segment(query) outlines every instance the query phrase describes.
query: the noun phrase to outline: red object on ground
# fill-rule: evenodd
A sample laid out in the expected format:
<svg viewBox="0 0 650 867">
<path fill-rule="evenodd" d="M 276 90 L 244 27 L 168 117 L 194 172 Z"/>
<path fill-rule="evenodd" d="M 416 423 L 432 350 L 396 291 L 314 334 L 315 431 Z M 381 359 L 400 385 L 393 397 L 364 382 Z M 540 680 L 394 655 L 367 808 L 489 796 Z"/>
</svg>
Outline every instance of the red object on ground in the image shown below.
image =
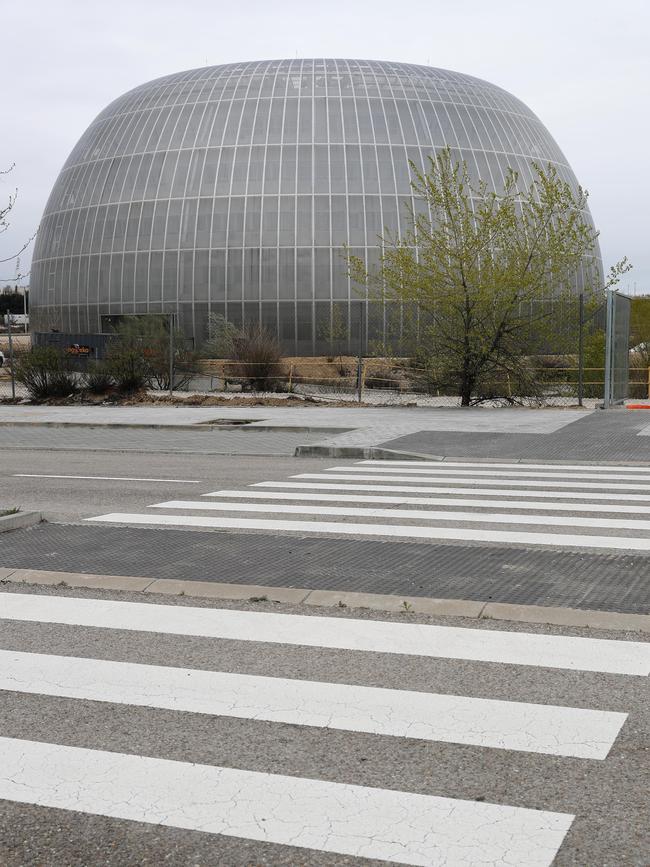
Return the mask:
<svg viewBox="0 0 650 867">
<path fill-rule="evenodd" d="M 627 404 L 626 407 L 627 409 L 638 410 L 636 409 L 645 410 L 650 410 L 650 404 Z"/>
</svg>

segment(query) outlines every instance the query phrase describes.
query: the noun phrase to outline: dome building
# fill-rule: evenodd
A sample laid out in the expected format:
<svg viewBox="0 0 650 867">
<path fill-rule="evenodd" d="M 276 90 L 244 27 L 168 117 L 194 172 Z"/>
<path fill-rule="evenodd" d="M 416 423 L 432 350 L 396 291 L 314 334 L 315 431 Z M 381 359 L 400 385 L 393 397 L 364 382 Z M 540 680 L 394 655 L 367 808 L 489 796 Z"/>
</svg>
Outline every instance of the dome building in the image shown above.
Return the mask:
<svg viewBox="0 0 650 867">
<path fill-rule="evenodd" d="M 357 344 L 362 304 L 347 275 L 341 247 L 345 242 L 370 265 L 380 257 L 378 235 L 405 228 L 406 203 L 412 203 L 409 160 L 422 167 L 436 150 L 449 144 L 455 157 L 465 159 L 471 172 L 499 188 L 508 165 L 519 171 L 524 183 L 532 179 L 531 160 L 554 164 L 562 177 L 576 187 L 577 181 L 562 152 L 542 123 L 522 102 L 497 86 L 464 74 L 412 64 L 337 59 L 294 59 L 230 64 L 176 73 L 142 85 L 113 101 L 89 126 L 65 163 L 47 203 L 37 239 L 31 275 L 32 329 L 88 333 L 105 330 L 107 318 L 122 314 L 174 313 L 185 332 L 199 343 L 206 337 L 208 312 L 220 313 L 236 324 L 260 321 L 278 333 L 287 353 L 307 355 L 326 351 L 324 335 L 337 307 Z M 365 339 L 381 338 L 381 324 L 364 318 Z"/>
</svg>

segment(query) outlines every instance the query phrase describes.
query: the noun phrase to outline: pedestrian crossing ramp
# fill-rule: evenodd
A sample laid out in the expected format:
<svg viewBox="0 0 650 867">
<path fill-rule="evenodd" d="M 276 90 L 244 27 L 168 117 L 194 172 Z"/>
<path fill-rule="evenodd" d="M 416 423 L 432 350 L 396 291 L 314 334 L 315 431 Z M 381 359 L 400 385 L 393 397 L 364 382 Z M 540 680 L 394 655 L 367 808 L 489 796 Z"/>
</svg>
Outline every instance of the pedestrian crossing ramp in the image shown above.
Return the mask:
<svg viewBox="0 0 650 867">
<path fill-rule="evenodd" d="M 471 800 L 450 790 L 435 795 L 437 780 L 402 781 L 398 773 L 387 789 L 355 780 L 355 737 L 371 734 L 377 756 L 389 755 L 392 742 L 419 742 L 439 749 L 461 744 L 476 750 L 481 767 L 490 766 L 490 755 L 527 756 L 547 762 L 560 790 L 567 775 L 588 780 L 587 768 L 607 762 L 628 725 L 626 709 L 611 709 L 607 689 L 598 690 L 598 706 L 586 706 L 576 680 L 573 706 L 539 701 L 539 685 L 546 678 L 596 677 L 642 685 L 650 672 L 650 643 L 497 630 L 483 625 L 470 628 L 333 616 L 316 616 L 7 592 L 0 594 L 0 622 L 15 629 L 29 627 L 37 652 L 12 649 L 5 629 L 0 652 L 0 691 L 37 697 L 43 708 L 53 699 L 67 699 L 71 720 L 77 707 L 93 703 L 108 720 L 114 706 L 176 713 L 175 731 L 191 757 L 194 745 L 188 740 L 187 718 L 197 714 L 214 720 L 213 738 L 220 738 L 220 720 L 265 721 L 294 741 L 289 766 L 280 771 L 247 767 L 256 749 L 228 766 L 168 758 L 158 742 L 147 754 L 87 745 L 94 738 L 85 726 L 67 731 L 65 743 L 54 742 L 46 730 L 40 739 L 0 735 L 0 800 L 48 808 L 353 857 L 410 865 L 551 865 L 576 820 L 575 813 L 538 804 L 534 783 L 523 796 L 511 796 L 499 777 L 487 785 L 503 797 Z M 339 654 L 339 678 L 315 679 L 259 675 L 242 669 L 243 649 L 249 646 L 259 660 L 276 648 L 283 658 L 308 650 Z M 358 674 L 369 655 L 377 673 L 416 662 L 419 668 L 433 661 L 450 665 L 449 690 L 370 685 Z M 306 727 L 342 733 L 343 762 L 305 773 L 299 738 Z M 469 666 L 504 678 L 505 693 L 528 675 L 531 699 L 496 697 L 460 694 L 453 687 L 461 670 Z M 128 636 L 175 637 L 178 655 L 190 641 L 192 657 L 211 660 L 201 668 L 147 663 Z M 118 636 L 120 649 L 132 647 L 132 658 L 112 659 L 101 643 Z M 67 635 L 69 654 L 60 653 Z"/>
<path fill-rule="evenodd" d="M 287 480 L 263 480 L 241 489 L 225 489 L 204 493 L 200 499 L 173 500 L 153 504 L 142 513 L 117 512 L 91 517 L 89 521 L 133 525 L 329 536 L 374 537 L 396 541 L 403 540 L 581 548 L 641 552 L 650 551 L 650 468 L 626 465 L 590 465 L 369 460 L 291 475 Z"/>
</svg>

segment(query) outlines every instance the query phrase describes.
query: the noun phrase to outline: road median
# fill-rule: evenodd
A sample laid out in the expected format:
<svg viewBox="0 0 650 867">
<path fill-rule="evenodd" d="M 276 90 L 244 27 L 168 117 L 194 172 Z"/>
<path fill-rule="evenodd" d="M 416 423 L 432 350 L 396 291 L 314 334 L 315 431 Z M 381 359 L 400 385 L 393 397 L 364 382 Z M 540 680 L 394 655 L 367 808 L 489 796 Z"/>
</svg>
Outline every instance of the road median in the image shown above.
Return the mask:
<svg viewBox="0 0 650 867">
<path fill-rule="evenodd" d="M 303 588 L 170 579 L 63 572 L 42 570 L 0 568 L 0 584 L 18 584 L 36 586 L 53 586 L 142 593 L 248 602 L 271 602 L 329 608 L 369 609 L 377 612 L 426 615 L 500 621 L 518 623 L 650 633 L 650 614 L 639 614 L 531 605 L 519 605 L 478 600 L 467 600 L 323 590 Z"/>
</svg>

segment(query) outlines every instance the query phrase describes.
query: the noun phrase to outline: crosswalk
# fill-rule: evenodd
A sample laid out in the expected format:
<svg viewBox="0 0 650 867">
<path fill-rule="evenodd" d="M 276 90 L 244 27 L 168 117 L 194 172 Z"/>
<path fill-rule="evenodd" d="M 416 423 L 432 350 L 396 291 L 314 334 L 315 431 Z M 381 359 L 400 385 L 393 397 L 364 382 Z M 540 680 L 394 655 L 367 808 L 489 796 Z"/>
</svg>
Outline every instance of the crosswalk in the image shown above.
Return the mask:
<svg viewBox="0 0 650 867">
<path fill-rule="evenodd" d="M 561 789 L 564 761 L 583 780 L 585 767 L 606 762 L 629 721 L 626 707 L 611 708 L 606 689 L 598 692 L 597 707 L 580 699 L 578 681 L 572 686 L 576 706 L 544 700 L 539 686 L 575 676 L 612 678 L 633 685 L 650 674 L 650 644 L 644 642 L 423 624 L 355 618 L 348 615 L 322 616 L 6 592 L 0 594 L 0 623 L 12 628 L 0 631 L 0 688 L 2 694 L 68 701 L 70 717 L 89 702 L 100 708 L 98 719 L 110 720 L 115 707 L 177 713 L 177 736 L 187 749 L 187 758 L 168 757 L 168 741 L 154 741 L 147 753 L 114 749 L 98 736 L 98 745 L 89 747 L 87 726 L 69 731 L 63 744 L 44 732 L 40 738 L 0 736 L 0 798 L 16 803 L 225 836 L 338 855 L 413 865 L 551 865 L 576 817 L 563 803 L 538 805 L 533 781 L 527 797 L 467 799 L 450 790 L 439 792 L 424 779 L 406 785 L 399 777 L 384 788 L 359 781 L 349 760 L 317 769 L 301 751 L 301 731 L 315 729 L 341 733 L 343 748 L 354 755 L 355 737 L 374 736 L 378 756 L 391 754 L 390 742 L 422 742 L 441 750 L 459 745 L 479 751 L 484 766 L 493 754 L 550 762 Z M 220 738 L 220 721 L 265 722 L 295 741 L 287 768 L 250 766 L 257 752 L 254 748 L 228 766 L 193 761 L 184 721 L 193 714 L 214 720 L 213 738 Z M 272 656 L 284 672 L 310 649 L 338 654 L 338 669 L 323 670 L 319 655 L 312 658 L 311 677 L 253 673 L 245 665 Z M 446 689 L 432 689 L 433 683 L 394 682 L 411 659 L 422 672 L 426 663 L 450 665 Z M 470 667 L 483 694 L 465 694 L 456 686 L 458 675 Z M 161 640 L 172 658 L 153 664 L 149 655 Z M 11 648 L 21 627 L 31 639 L 31 650 Z M 503 698 L 518 683 L 517 697 Z M 382 672 L 391 685 L 376 684 Z M 487 690 L 482 673 L 491 671 Z"/>
<path fill-rule="evenodd" d="M 352 464 L 338 465 L 316 472 L 299 472 L 284 480 L 262 480 L 242 489 L 225 489 L 208 492 L 197 498 L 152 503 L 144 512 L 115 512 L 87 518 L 93 522 L 150 526 L 249 531 L 289 534 L 367 537 L 401 540 L 468 542 L 650 552 L 650 467 L 612 465 L 576 465 L 431 461 L 367 460 Z"/>
</svg>

